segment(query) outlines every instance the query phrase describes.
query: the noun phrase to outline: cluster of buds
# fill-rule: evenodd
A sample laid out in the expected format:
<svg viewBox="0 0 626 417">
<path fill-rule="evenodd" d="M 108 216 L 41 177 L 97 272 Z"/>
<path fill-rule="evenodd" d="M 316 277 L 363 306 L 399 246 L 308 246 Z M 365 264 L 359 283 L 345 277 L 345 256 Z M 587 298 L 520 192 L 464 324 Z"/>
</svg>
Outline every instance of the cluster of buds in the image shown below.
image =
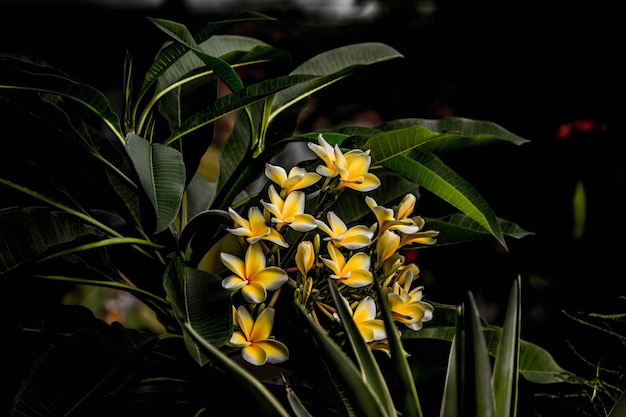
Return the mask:
<svg viewBox="0 0 626 417">
<path fill-rule="evenodd" d="M 240 348 L 243 358 L 254 365 L 283 362 L 289 358 L 288 346 L 272 337 L 276 301 L 284 286 L 294 289 L 294 301 L 302 305 L 333 337 L 340 338 L 341 327 L 327 287 L 329 279 L 334 280 L 363 338 L 374 349 L 386 350 L 386 332 L 373 296 L 372 285 L 380 285 L 390 307 L 394 321 L 415 332 L 433 316 L 433 306 L 423 300 L 423 287 L 414 285 L 420 270 L 414 263 L 406 264 L 400 251 L 416 244 L 432 245 L 436 242 L 437 231 L 423 229 L 425 220 L 418 216 L 411 217 L 416 200 L 414 194 L 407 194 L 397 206 L 387 209 L 368 196 L 364 199 L 377 221 L 373 224 L 348 226 L 331 208 L 340 193 L 347 188 L 365 193 L 380 187 L 380 179 L 370 172 L 371 157 L 369 152 L 356 149 L 343 153 L 338 145 L 332 146 L 319 134 L 318 143 L 308 143 L 309 149 L 324 162 L 313 173 L 295 165 L 288 173 L 280 166 L 266 164 L 265 175 L 272 182 L 268 189 L 269 201 L 261 200 L 262 207 L 254 206 L 248 209 L 247 219 L 231 208 L 229 212 L 235 226 L 227 230 L 238 238 L 243 246 L 244 260 L 227 252 L 221 252 L 221 260 L 231 273 L 222 280 L 223 287 L 232 292 L 240 292 L 241 305 L 233 306 L 234 329 L 230 342 L 231 347 Z M 317 204 L 312 214 L 305 212 L 307 197 L 305 191 L 323 178 L 324 182 L 317 193 Z M 285 237 L 287 230 L 295 231 L 297 236 L 290 245 Z"/>
</svg>

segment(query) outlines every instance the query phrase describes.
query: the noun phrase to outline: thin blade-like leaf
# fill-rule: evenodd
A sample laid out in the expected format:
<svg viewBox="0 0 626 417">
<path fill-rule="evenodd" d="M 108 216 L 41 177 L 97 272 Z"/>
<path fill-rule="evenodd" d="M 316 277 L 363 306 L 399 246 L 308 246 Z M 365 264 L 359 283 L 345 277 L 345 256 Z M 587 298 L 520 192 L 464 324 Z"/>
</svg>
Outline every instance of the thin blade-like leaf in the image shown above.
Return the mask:
<svg viewBox="0 0 626 417">
<path fill-rule="evenodd" d="M 520 282 L 518 278 L 513 284 L 510 291 L 506 314 L 502 334 L 496 355 L 493 372 L 493 383 L 496 406 L 496 413 L 497 417 L 506 417 L 515 416 L 517 408 L 519 369 L 520 331 L 521 301 L 520 303 Z"/>
<path fill-rule="evenodd" d="M 363 380 L 367 382 L 377 396 L 380 402 L 386 409 L 386 414 L 393 417 L 396 413 L 391 395 L 383 376 L 370 348 L 365 341 L 359 331 L 345 302 L 346 301 L 340 294 L 336 287 L 335 280 L 328 278 L 328 286 L 337 310 L 342 326 L 344 329 L 350 345 L 352 347 L 355 359 L 362 374 Z"/>
</svg>

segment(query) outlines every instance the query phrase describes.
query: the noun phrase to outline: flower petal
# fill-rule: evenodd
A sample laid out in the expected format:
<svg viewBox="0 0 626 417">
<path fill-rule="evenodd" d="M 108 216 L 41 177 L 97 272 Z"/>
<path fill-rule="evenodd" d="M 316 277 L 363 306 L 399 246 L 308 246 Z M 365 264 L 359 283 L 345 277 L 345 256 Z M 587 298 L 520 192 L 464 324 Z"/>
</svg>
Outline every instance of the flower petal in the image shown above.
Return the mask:
<svg viewBox="0 0 626 417">
<path fill-rule="evenodd" d="M 274 308 L 264 308 L 259 314 L 254 324 L 250 338 L 251 342 L 256 342 L 264 340 L 270 337 L 273 326 L 275 314 Z"/>
<path fill-rule="evenodd" d="M 245 361 L 254 365 L 259 366 L 264 365 L 267 361 L 267 355 L 265 351 L 262 347 L 257 344 L 252 344 L 242 349 L 242 356 Z"/>
<path fill-rule="evenodd" d="M 256 343 L 259 347 L 263 349 L 266 355 L 266 359 L 267 363 L 275 364 L 283 362 L 289 359 L 289 351 L 286 345 L 283 344 L 283 343 L 273 339 L 267 339 Z"/>
</svg>

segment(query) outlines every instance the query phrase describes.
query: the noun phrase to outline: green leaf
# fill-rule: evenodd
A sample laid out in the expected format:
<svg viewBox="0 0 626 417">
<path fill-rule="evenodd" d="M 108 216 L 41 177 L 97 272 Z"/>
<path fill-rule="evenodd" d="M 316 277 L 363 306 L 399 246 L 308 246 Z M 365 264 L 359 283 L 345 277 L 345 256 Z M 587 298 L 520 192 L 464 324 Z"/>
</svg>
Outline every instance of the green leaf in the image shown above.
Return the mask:
<svg viewBox="0 0 626 417">
<path fill-rule="evenodd" d="M 379 401 L 386 410 L 386 415 L 392 416 L 396 415 L 396 411 L 394 407 L 393 401 L 387 385 L 370 348 L 363 338 L 353 319 L 351 312 L 348 309 L 347 300 L 341 296 L 337 288 L 336 282 L 332 279 L 328 277 L 328 287 L 332 296 L 340 321 L 353 352 L 357 366 L 361 371 L 363 380 L 367 382 L 377 396 Z"/>
<path fill-rule="evenodd" d="M 376 294 L 378 298 L 381 312 L 381 317 L 385 324 L 391 359 L 391 368 L 394 371 L 387 377 L 389 388 L 395 395 L 399 415 L 410 417 L 422 417 L 423 415 L 415 383 L 411 369 L 407 359 L 407 355 L 402 344 L 399 331 L 396 325 L 386 296 L 383 292 L 379 284 L 375 284 Z"/>
<path fill-rule="evenodd" d="M 459 151 L 471 147 L 482 146 L 497 142 L 509 142 L 516 145 L 522 145 L 531 141 L 514 134 L 493 122 L 456 117 L 440 119 L 424 119 L 416 118 L 400 119 L 389 122 L 377 127 L 381 130 L 387 131 L 419 126 L 423 127 L 440 135 L 435 140 L 422 145 L 431 152 L 437 153 L 447 151 Z"/>
<path fill-rule="evenodd" d="M 493 383 L 497 417 L 508 417 L 516 415 L 518 394 L 519 366 L 520 336 L 520 326 L 521 306 L 520 283 L 519 278 L 513 283 L 510 291 L 502 334 L 500 340 L 496 354 L 493 372 Z"/>
<path fill-rule="evenodd" d="M 492 380 L 492 371 L 486 343 L 478 310 L 473 295 L 469 292 L 464 303 L 463 342 L 463 350 L 462 355 L 463 361 L 461 365 L 463 393 L 462 402 L 464 411 L 468 412 L 465 416 L 486 417 L 495 416 L 495 401 Z"/>
<path fill-rule="evenodd" d="M 176 149 L 157 143 L 151 144 L 146 140 L 134 134 L 128 134 L 126 148 L 138 174 L 143 188 L 153 205 L 157 216 L 156 233 L 160 232 L 169 227 L 178 214 L 185 186 L 185 167 L 182 156 Z"/>
<path fill-rule="evenodd" d="M 117 391 L 133 374 L 141 363 L 142 355 L 157 345 L 157 337 L 151 334 L 123 328 L 119 326 L 85 329 L 70 336 L 66 342 L 47 351 L 34 363 L 30 374 L 21 386 L 12 405 L 12 417 L 30 417 L 36 415 L 42 417 L 66 416 L 91 400 Z"/>
<path fill-rule="evenodd" d="M 294 86 L 276 95 L 272 105 L 273 118 L 279 112 L 319 90 L 347 76 L 358 68 L 402 57 L 400 53 L 391 47 L 381 43 L 369 43 L 353 44 L 326 51 L 308 60 L 293 70 L 290 75 L 307 74 L 326 78 L 322 84 L 318 80 L 311 83 L 303 83 Z"/>
<path fill-rule="evenodd" d="M 224 345 L 229 339 L 232 333 L 232 305 L 229 292 L 222 287 L 221 280 L 217 275 L 185 266 L 181 258 L 175 257 L 167 267 L 164 278 L 164 287 L 175 311 L 177 319 L 183 324 L 183 329 L 187 350 L 195 361 L 201 366 L 205 365 L 209 360 L 205 349 L 189 332 L 189 327 L 204 340 L 217 347 Z"/>
<path fill-rule="evenodd" d="M 353 402 L 354 407 L 361 412 L 357 415 L 365 417 L 390 417 L 385 406 L 380 403 L 378 396 L 364 380 L 361 373 L 354 364 L 354 363 L 340 348 L 337 344 L 310 316 L 300 305 L 297 305 L 301 314 L 306 320 L 308 327 L 317 343 L 319 348 L 331 367 L 340 375 L 345 384 L 346 393 Z"/>
<path fill-rule="evenodd" d="M 243 395 L 242 398 L 255 404 L 258 415 L 269 417 L 291 417 L 289 413 L 264 385 L 259 380 L 233 361 L 215 346 L 205 339 L 191 326 L 187 323 L 182 324 L 192 338 L 203 348 L 208 356 L 225 372 L 237 382 L 237 389 L 241 391 Z"/>
<path fill-rule="evenodd" d="M 258 101 L 262 100 L 269 95 L 277 92 L 295 84 L 311 79 L 310 75 L 295 75 L 293 76 L 282 76 L 267 80 L 241 89 L 234 93 L 225 96 L 208 105 L 202 110 L 196 113 L 183 122 L 179 129 L 173 132 L 165 142 L 168 145 L 180 139 L 186 135 L 222 117 L 235 111 Z"/>
<path fill-rule="evenodd" d="M 497 218 L 488 204 L 483 198 L 470 184 L 451 169 L 435 155 L 419 148 L 414 148 L 406 154 L 395 156 L 387 160 L 382 164 L 386 167 L 404 175 L 427 189 L 464 213 L 476 222 L 496 238 L 499 243 L 506 249 L 508 248 Z"/>
<path fill-rule="evenodd" d="M 71 242 L 83 237 L 91 236 L 95 238 L 99 238 L 105 236 L 102 232 L 90 225 L 86 224 L 78 218 L 65 212 L 42 207 L 20 207 L 0 210 L 0 275 L 10 271 L 26 263 L 35 261 L 55 248 L 60 248 Z"/>
<path fill-rule="evenodd" d="M 425 144 L 437 137 L 437 134 L 423 127 L 412 127 L 408 128 L 384 132 L 375 134 L 370 137 L 362 144 L 359 147 L 364 150 L 369 150 L 372 160 L 372 165 L 384 164 L 384 162 L 394 157 L 402 155 L 414 148 Z"/>
<path fill-rule="evenodd" d="M 439 231 L 437 238 L 437 246 L 440 247 L 446 245 L 471 242 L 472 241 L 481 240 L 491 236 L 483 227 L 466 215 L 461 213 L 456 213 L 439 219 L 424 217 L 427 228 Z M 531 235 L 535 234 L 525 230 L 515 223 L 500 218 L 496 218 L 504 235 L 512 238 L 519 239 Z"/>
<path fill-rule="evenodd" d="M 102 120 L 102 121 L 119 140 L 124 144 L 124 136 L 118 115 L 113 111 L 107 98 L 103 93 L 90 86 L 79 83 L 57 70 L 47 66 L 42 66 L 3 55 L 0 59 L 0 72 L 2 76 L 0 83 L 0 89 L 14 89 L 53 94 L 64 97 L 79 103 Z"/>
</svg>

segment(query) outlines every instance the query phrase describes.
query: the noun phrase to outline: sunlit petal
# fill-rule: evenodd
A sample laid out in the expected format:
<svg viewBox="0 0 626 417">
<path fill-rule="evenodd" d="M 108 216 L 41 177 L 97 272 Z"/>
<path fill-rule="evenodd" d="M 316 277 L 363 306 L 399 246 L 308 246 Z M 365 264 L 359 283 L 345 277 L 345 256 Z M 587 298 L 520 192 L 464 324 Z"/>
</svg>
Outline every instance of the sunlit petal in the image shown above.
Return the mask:
<svg viewBox="0 0 626 417">
<path fill-rule="evenodd" d="M 312 215 L 304 213 L 306 214 L 299 214 L 294 216 L 292 222 L 288 224 L 292 229 L 301 232 L 307 232 L 317 228 L 317 223 L 315 218 Z"/>
<path fill-rule="evenodd" d="M 233 332 L 229 341 L 229 343 L 236 347 L 244 347 L 250 345 L 243 333 L 239 331 L 233 331 Z"/>
<path fill-rule="evenodd" d="M 289 351 L 287 347 L 282 343 L 276 340 L 272 339 L 268 339 L 255 343 L 265 351 L 267 363 L 275 364 L 283 362 L 289 359 Z"/>
<path fill-rule="evenodd" d="M 416 200 L 416 195 L 409 193 L 405 195 L 405 196 L 396 209 L 396 213 L 395 216 L 396 220 L 402 220 L 407 218 L 413 213 Z"/>
<path fill-rule="evenodd" d="M 373 236 L 373 232 L 367 227 L 363 225 L 356 225 L 347 230 L 343 235 L 343 238 L 337 242 L 341 246 L 347 249 L 352 250 L 359 249 L 367 246 L 371 243 L 371 239 Z"/>
<path fill-rule="evenodd" d="M 251 341 L 250 337 L 254 325 L 254 321 L 251 315 L 245 306 L 239 306 L 237 310 L 237 323 L 247 341 Z"/>
<path fill-rule="evenodd" d="M 377 261 L 379 264 L 390 258 L 394 253 L 398 250 L 400 242 L 400 236 L 392 231 L 387 229 L 378 239 L 376 245 L 376 249 Z"/>
<path fill-rule="evenodd" d="M 353 316 L 354 321 L 358 323 L 369 320 L 374 319 L 376 315 L 376 305 L 374 299 L 369 296 L 365 296 L 358 304 L 354 311 Z"/>
<path fill-rule="evenodd" d="M 235 275 L 231 275 L 223 279 L 221 284 L 223 288 L 233 292 L 238 290 L 247 285 L 248 281 L 239 277 Z"/>
<path fill-rule="evenodd" d="M 373 282 L 373 276 L 371 272 L 366 270 L 351 270 L 347 278 L 340 280 L 343 284 L 352 288 L 360 288 L 368 285 Z"/>
<path fill-rule="evenodd" d="M 254 343 L 242 349 L 242 355 L 243 359 L 252 364 L 258 366 L 264 365 L 267 361 L 267 355 L 264 349 L 256 343 Z"/>
<path fill-rule="evenodd" d="M 262 269 L 256 272 L 254 276 L 250 278 L 251 282 L 262 285 L 264 287 L 268 290 L 274 290 L 282 286 L 288 280 L 288 276 L 284 270 L 278 267 L 273 266 Z"/>
<path fill-rule="evenodd" d="M 250 303 L 257 304 L 261 303 L 265 301 L 267 297 L 267 293 L 266 289 L 262 284 L 251 282 L 241 288 L 241 294 L 246 301 Z"/>
<path fill-rule="evenodd" d="M 284 168 L 280 166 L 272 165 L 266 162 L 265 169 L 265 176 L 272 181 L 278 185 L 282 187 L 283 182 L 287 179 L 287 174 Z"/>
<path fill-rule="evenodd" d="M 223 264 L 231 271 L 244 280 L 246 277 L 245 267 L 243 261 L 237 257 L 233 255 L 228 253 L 222 252 L 220 255 Z"/>
<path fill-rule="evenodd" d="M 274 308 L 264 308 L 259 314 L 254 324 L 250 338 L 253 341 L 258 341 L 266 339 L 270 337 L 274 322 L 275 312 Z"/>
<path fill-rule="evenodd" d="M 263 270 L 266 265 L 266 258 L 260 243 L 256 243 L 248 246 L 245 256 L 245 277 L 250 279 L 259 271 Z"/>
</svg>

